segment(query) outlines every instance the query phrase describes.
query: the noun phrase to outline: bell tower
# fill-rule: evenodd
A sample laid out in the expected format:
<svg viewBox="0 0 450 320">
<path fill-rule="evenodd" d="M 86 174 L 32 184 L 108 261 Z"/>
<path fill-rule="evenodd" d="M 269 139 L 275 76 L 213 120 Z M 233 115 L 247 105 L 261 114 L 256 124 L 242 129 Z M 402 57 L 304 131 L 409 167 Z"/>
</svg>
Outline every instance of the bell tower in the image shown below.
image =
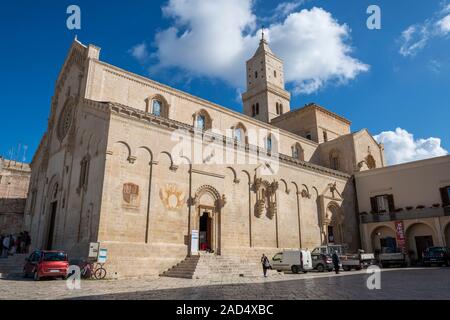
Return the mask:
<svg viewBox="0 0 450 320">
<path fill-rule="evenodd" d="M 259 46 L 254 55 L 246 64 L 246 75 L 247 91 L 242 95 L 244 110 L 244 114 L 264 122 L 270 123 L 272 119 L 290 111 L 290 93 L 285 90 L 284 73 L 283 62 L 273 53 L 264 37 L 264 28 Z"/>
</svg>

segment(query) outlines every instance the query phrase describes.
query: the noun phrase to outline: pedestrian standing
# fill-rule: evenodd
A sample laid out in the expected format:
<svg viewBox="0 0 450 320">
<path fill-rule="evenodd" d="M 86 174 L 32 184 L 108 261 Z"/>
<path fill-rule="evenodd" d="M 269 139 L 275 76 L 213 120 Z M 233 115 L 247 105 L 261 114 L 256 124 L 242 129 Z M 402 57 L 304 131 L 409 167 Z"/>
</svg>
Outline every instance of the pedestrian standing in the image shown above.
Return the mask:
<svg viewBox="0 0 450 320">
<path fill-rule="evenodd" d="M 25 252 L 23 253 L 29 253 L 29 249 L 31 244 L 31 237 L 28 232 L 29 231 L 25 231 Z"/>
<path fill-rule="evenodd" d="M 339 274 L 340 265 L 340 261 L 337 251 L 334 251 L 333 255 L 332 256 L 332 260 L 334 267 L 336 275 L 337 274 Z"/>
<path fill-rule="evenodd" d="M 265 254 L 263 254 L 261 258 L 261 265 L 262 263 L 264 277 L 267 277 L 267 271 L 270 267 L 270 263 L 269 260 Z"/>
<path fill-rule="evenodd" d="M 8 236 L 5 236 L 2 242 L 3 249 L 2 253 L 2 257 L 5 258 L 9 257 L 8 256 L 8 253 L 10 245 L 10 236 L 6 235 Z"/>
</svg>

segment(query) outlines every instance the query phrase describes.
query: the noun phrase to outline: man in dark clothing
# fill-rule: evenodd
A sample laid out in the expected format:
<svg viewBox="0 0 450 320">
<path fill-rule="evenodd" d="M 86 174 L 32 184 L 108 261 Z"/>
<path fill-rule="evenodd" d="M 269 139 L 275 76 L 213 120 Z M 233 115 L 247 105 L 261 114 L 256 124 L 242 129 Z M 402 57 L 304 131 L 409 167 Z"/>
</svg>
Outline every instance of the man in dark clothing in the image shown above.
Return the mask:
<svg viewBox="0 0 450 320">
<path fill-rule="evenodd" d="M 339 274 L 340 265 L 340 261 L 337 251 L 334 251 L 333 255 L 332 256 L 332 260 L 334 267 L 336 275 L 337 274 Z"/>
<path fill-rule="evenodd" d="M 264 277 L 267 277 L 267 271 L 270 267 L 270 263 L 269 260 L 265 254 L 263 254 L 261 258 L 261 261 L 263 269 Z"/>
</svg>

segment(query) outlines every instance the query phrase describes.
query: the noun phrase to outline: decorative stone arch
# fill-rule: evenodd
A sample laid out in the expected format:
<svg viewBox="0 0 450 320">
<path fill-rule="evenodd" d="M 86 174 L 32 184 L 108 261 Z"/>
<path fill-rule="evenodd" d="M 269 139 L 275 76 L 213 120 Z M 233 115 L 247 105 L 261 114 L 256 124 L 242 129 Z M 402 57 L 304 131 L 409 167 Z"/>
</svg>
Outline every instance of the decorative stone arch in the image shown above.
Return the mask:
<svg viewBox="0 0 450 320">
<path fill-rule="evenodd" d="M 173 161 L 172 155 L 168 152 L 167 151 L 163 151 L 159 154 L 159 157 L 158 161 L 160 160 L 162 155 L 163 155 L 167 156 L 170 162 L 169 170 L 176 172 L 178 168 L 179 167 L 175 165 Z"/>
<path fill-rule="evenodd" d="M 195 230 L 199 230 L 200 234 L 200 241 L 202 237 L 202 232 L 204 233 L 203 237 L 206 241 L 207 246 L 216 253 L 220 255 L 221 243 L 221 209 L 225 206 L 226 200 L 224 195 L 221 196 L 217 189 L 209 185 L 203 185 L 195 192 L 194 202 L 196 210 L 195 217 L 193 225 Z M 202 230 L 203 226 L 206 230 Z M 206 222 L 206 228 L 204 225 Z"/>
<path fill-rule="evenodd" d="M 212 122 L 213 122 L 212 118 L 208 112 L 204 109 L 202 109 L 193 114 L 193 127 L 199 129 L 197 123 L 199 117 L 202 116 L 204 117 L 204 130 L 208 130 L 212 129 Z"/>
<path fill-rule="evenodd" d="M 136 158 L 136 156 L 132 155 L 132 150 L 130 146 L 127 142 L 123 141 L 118 141 L 113 144 L 115 145 L 120 145 L 125 146 L 128 152 L 127 158 L 126 160 L 131 163 L 131 164 L 135 162 Z M 112 155 L 113 154 L 112 150 L 111 152 L 108 152 Z"/>
<path fill-rule="evenodd" d="M 280 179 L 280 183 L 281 181 L 283 186 L 284 186 L 284 190 L 283 191 L 287 194 L 291 193 L 290 192 L 290 188 L 289 190 L 288 185 L 287 183 L 284 179 Z"/>
<path fill-rule="evenodd" d="M 233 176 L 233 183 L 238 184 L 240 183 L 240 179 L 238 178 L 236 170 L 231 167 L 227 167 L 226 169 L 230 171 L 231 171 L 231 172 Z"/>
<path fill-rule="evenodd" d="M 149 113 L 154 114 L 153 111 L 154 101 L 157 101 L 161 103 L 160 117 L 167 118 L 169 118 L 170 110 L 170 106 L 166 99 L 163 95 L 159 94 L 155 94 L 145 99 L 146 105 L 146 113 Z"/>
</svg>

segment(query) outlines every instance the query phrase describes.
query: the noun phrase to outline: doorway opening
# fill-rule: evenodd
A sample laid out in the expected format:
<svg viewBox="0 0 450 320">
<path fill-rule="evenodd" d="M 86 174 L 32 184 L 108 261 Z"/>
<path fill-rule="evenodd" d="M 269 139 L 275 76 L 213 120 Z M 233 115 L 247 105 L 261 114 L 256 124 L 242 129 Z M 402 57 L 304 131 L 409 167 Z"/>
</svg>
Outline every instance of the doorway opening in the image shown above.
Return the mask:
<svg viewBox="0 0 450 320">
<path fill-rule="evenodd" d="M 49 225 L 47 242 L 46 246 L 46 250 L 52 250 L 54 233 L 55 226 L 55 222 L 57 206 L 57 201 L 50 203 L 50 216 Z"/>
<path fill-rule="evenodd" d="M 201 251 L 205 251 L 212 252 L 212 232 L 211 228 L 212 224 L 212 220 L 209 216 L 209 212 L 203 212 L 203 213 L 200 218 L 199 229 L 199 243 L 200 249 Z"/>
<path fill-rule="evenodd" d="M 416 236 L 415 239 L 417 254 L 418 261 L 421 262 L 423 258 L 423 253 L 428 247 L 432 247 L 433 245 L 433 237 L 431 236 Z"/>
<path fill-rule="evenodd" d="M 335 243 L 334 230 L 333 226 L 328 226 L 328 242 L 329 244 L 333 244 Z"/>
</svg>

